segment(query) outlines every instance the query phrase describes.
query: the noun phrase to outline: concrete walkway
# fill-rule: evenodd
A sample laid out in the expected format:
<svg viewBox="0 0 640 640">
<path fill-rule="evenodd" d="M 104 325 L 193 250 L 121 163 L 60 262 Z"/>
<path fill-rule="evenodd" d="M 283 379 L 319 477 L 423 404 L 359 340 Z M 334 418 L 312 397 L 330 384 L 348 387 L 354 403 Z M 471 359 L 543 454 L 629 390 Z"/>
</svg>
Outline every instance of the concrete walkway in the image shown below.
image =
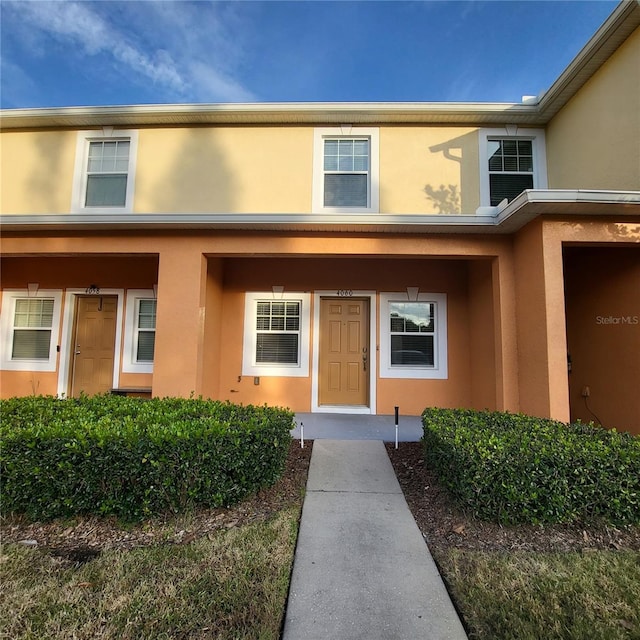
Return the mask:
<svg viewBox="0 0 640 640">
<path fill-rule="evenodd" d="M 315 440 L 313 449 L 285 621 L 283 640 L 465 640 L 466 635 L 423 538 L 410 512 L 383 444 L 379 441 Z"/>
</svg>

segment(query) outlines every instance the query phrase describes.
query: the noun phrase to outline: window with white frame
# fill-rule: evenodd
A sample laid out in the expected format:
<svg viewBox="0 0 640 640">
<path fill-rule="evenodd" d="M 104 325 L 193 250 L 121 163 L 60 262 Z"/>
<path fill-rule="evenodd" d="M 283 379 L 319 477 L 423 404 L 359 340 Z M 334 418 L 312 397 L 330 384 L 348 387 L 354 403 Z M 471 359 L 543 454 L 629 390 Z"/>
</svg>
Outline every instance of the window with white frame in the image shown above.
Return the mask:
<svg viewBox="0 0 640 640">
<path fill-rule="evenodd" d="M 124 345 L 123 372 L 132 373 L 153 373 L 153 367 L 155 346 L 157 302 L 153 295 L 153 290 L 128 290 L 126 298 L 125 329 Z"/>
<path fill-rule="evenodd" d="M 320 128 L 315 130 L 314 149 L 313 212 L 377 212 L 379 207 L 378 182 L 379 156 L 378 129 L 344 126 L 335 128 Z"/>
<path fill-rule="evenodd" d="M 137 131 L 110 131 L 108 135 L 95 132 L 79 132 L 78 138 L 72 207 L 74 212 L 110 212 L 119 211 L 128 212 L 132 210 L 133 191 L 135 176 L 135 164 L 137 145 Z"/>
<path fill-rule="evenodd" d="M 308 376 L 309 294 L 284 293 L 275 297 L 270 293 L 246 293 L 245 298 L 245 320 L 243 362 L 243 375 Z"/>
<path fill-rule="evenodd" d="M 41 291 L 35 296 L 30 297 L 27 292 L 15 291 L 4 291 L 3 296 L 3 309 L 1 330 L 2 334 L 1 354 L 2 368 L 10 370 L 39 371 L 54 371 L 56 367 L 56 351 L 61 305 L 61 292 L 57 291 L 49 292 Z"/>
<path fill-rule="evenodd" d="M 547 179 L 544 131 L 532 129 L 518 129 L 514 127 L 514 135 L 505 135 L 505 129 L 488 129 L 480 131 L 481 187 L 481 205 L 486 206 L 497 206 L 505 199 L 509 202 L 527 189 L 547 188 Z"/>
<path fill-rule="evenodd" d="M 446 294 L 419 293 L 417 300 L 409 300 L 406 293 L 380 293 L 380 310 L 381 318 L 380 327 L 380 375 L 384 378 L 405 378 L 442 379 L 447 377 L 447 345 Z"/>
</svg>

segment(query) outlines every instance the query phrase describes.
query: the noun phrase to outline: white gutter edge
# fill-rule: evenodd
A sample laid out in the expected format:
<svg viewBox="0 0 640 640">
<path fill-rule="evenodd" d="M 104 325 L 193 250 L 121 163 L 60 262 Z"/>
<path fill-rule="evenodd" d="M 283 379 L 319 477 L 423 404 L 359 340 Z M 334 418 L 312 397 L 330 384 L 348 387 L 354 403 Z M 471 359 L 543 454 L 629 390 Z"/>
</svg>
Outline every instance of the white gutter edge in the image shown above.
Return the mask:
<svg viewBox="0 0 640 640">
<path fill-rule="evenodd" d="M 493 230 L 502 226 L 509 220 L 518 215 L 527 204 L 583 204 L 640 205 L 640 191 L 551 190 L 526 190 L 501 210 L 496 207 L 481 207 L 482 214 L 372 214 L 368 213 L 322 214 L 301 213 L 289 214 L 247 213 L 210 214 L 205 213 L 125 214 L 0 214 L 0 225 L 7 230 L 20 227 L 51 227 L 70 228 L 79 226 L 92 227 L 115 227 L 138 228 L 203 227 L 236 228 L 256 226 L 326 226 L 387 227 L 391 229 L 399 227 L 436 228 L 450 227 L 460 231 L 464 228 Z"/>
</svg>

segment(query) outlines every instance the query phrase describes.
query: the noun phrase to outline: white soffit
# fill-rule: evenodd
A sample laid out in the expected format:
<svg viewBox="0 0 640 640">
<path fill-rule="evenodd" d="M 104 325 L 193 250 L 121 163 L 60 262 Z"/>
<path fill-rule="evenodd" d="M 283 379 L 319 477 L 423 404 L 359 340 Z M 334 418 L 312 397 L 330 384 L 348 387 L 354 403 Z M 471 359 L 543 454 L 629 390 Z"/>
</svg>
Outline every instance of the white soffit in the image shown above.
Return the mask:
<svg viewBox="0 0 640 640">
<path fill-rule="evenodd" d="M 294 232 L 397 233 L 507 234 L 518 230 L 539 215 L 573 216 L 580 217 L 590 216 L 609 217 L 619 221 L 624 218 L 640 219 L 640 192 L 569 190 L 527 190 L 501 210 L 496 209 L 483 215 L 467 214 L 450 215 L 345 213 L 325 214 L 300 213 L 296 214 L 234 213 L 121 214 L 60 214 L 0 215 L 0 224 L 4 232 L 75 231 L 98 231 L 102 230 L 147 231 L 195 230 L 226 231 Z"/>
</svg>

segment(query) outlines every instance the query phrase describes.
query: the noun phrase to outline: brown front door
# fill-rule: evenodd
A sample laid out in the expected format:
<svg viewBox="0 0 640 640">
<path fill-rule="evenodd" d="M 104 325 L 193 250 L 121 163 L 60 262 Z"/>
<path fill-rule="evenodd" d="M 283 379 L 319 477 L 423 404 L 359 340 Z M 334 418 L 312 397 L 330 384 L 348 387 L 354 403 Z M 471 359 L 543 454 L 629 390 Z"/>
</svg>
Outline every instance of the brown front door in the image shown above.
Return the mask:
<svg viewBox="0 0 640 640">
<path fill-rule="evenodd" d="M 90 395 L 109 391 L 113 385 L 114 358 L 117 308 L 117 296 L 83 296 L 76 299 L 75 329 L 72 356 L 71 395 L 76 397 L 83 393 Z"/>
<path fill-rule="evenodd" d="M 369 369 L 370 365 L 369 342 L 369 300 L 349 298 L 322 298 L 320 302 L 319 373 L 319 405 L 344 405 L 369 406 Z"/>
</svg>

